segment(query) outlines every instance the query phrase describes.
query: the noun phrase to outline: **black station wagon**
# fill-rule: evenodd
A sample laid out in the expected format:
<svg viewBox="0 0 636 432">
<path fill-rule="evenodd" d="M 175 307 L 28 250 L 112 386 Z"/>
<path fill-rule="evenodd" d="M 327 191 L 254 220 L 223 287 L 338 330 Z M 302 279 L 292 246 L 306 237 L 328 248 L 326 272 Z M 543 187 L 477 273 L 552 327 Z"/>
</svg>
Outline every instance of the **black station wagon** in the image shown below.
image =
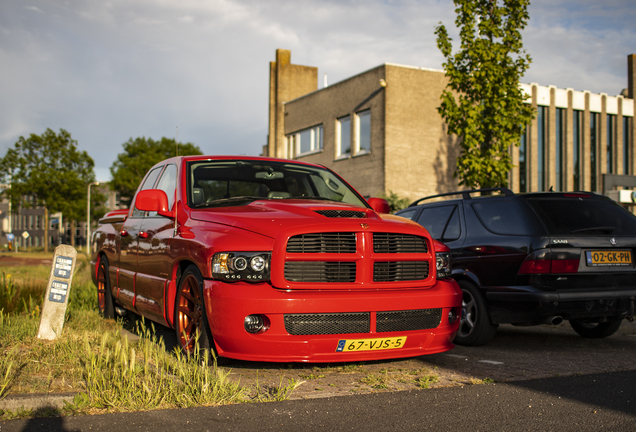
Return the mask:
<svg viewBox="0 0 636 432">
<path fill-rule="evenodd" d="M 455 192 L 423 198 L 395 214 L 414 220 L 424 226 L 434 238 L 448 245 L 451 250 L 452 274 L 463 291 L 463 307 L 460 327 L 454 343 L 465 345 L 482 345 L 494 338 L 498 324 L 507 323 L 520 325 L 555 324 L 568 320 L 575 331 L 583 337 L 594 338 L 606 337 L 617 331 L 623 319 L 633 320 L 636 291 L 636 217 L 610 198 L 590 192 L 552 192 L 516 194 L 505 188 L 497 188 Z M 496 192 L 501 194 L 485 196 L 472 196 L 478 192 Z M 436 198 L 447 198 L 441 201 L 422 203 Z M 458 199 L 446 199 L 453 196 L 462 196 Z"/>
</svg>

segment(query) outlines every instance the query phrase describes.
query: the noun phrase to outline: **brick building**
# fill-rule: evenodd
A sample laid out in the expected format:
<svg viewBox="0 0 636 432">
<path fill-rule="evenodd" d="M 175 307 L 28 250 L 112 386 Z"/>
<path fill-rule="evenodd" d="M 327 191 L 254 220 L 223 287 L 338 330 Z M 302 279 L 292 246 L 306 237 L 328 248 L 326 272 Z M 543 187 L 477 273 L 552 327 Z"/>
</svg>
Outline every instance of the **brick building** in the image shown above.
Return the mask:
<svg viewBox="0 0 636 432">
<path fill-rule="evenodd" d="M 341 175 L 365 196 L 376 196 L 393 192 L 412 199 L 459 189 L 454 175 L 459 148 L 456 137 L 447 135 L 445 124 L 437 111 L 441 94 L 447 83 L 445 72 L 438 70 L 390 64 L 381 65 L 332 85 L 318 89 L 318 68 L 291 64 L 291 51 L 278 49 L 275 61 L 270 63 L 269 137 L 262 154 L 275 157 L 290 158 L 326 165 Z M 603 191 L 603 174 L 633 176 L 636 168 L 634 154 L 634 87 L 636 83 L 636 55 L 628 55 L 628 88 L 617 96 L 531 84 L 520 84 L 529 96 L 527 102 L 536 108 L 538 114 L 521 139 L 521 146 L 510 149 L 514 166 L 510 173 L 510 187 L 515 193 L 548 190 L 582 190 Z M 636 188 L 636 177 L 623 183 Z"/>
</svg>

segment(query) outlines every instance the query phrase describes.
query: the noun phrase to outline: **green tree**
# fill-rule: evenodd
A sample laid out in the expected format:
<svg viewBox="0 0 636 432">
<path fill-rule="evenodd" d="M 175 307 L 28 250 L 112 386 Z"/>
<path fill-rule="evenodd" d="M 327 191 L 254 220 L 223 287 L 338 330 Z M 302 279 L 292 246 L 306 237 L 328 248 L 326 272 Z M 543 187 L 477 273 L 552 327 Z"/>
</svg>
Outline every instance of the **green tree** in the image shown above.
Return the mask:
<svg viewBox="0 0 636 432">
<path fill-rule="evenodd" d="M 176 140 L 163 137 L 160 141 L 156 141 L 150 138 L 141 137 L 135 139 L 131 138 L 123 144 L 124 152 L 119 154 L 110 169 L 112 177 L 111 188 L 120 193 L 122 204 L 129 205 L 136 190 L 148 170 L 157 163 L 168 158 L 175 156 L 176 148 Z M 198 155 L 202 154 L 200 148 L 191 143 L 178 143 L 178 155 Z"/>
<path fill-rule="evenodd" d="M 436 28 L 437 44 L 446 60 L 443 65 L 449 82 L 441 97 L 441 104 L 438 111 L 448 126 L 448 132 L 460 138 L 461 153 L 458 158 L 455 176 L 459 178 L 461 186 L 486 188 L 490 187 L 507 186 L 509 172 L 513 166 L 509 152 L 510 145 L 519 145 L 521 135 L 535 114 L 531 105 L 522 103 L 527 96 L 519 87 L 519 81 L 531 62 L 531 57 L 524 51 L 520 31 L 525 27 L 529 18 L 527 10 L 530 0 L 454 0 L 457 17 L 455 23 L 460 30 L 461 45 L 458 52 L 452 55 L 452 40 L 442 22 Z"/>
<path fill-rule="evenodd" d="M 15 144 L 14 148 L 10 148 L 0 162 L 0 179 L 11 186 L 5 192 L 11 200 L 13 208 L 43 206 L 45 210 L 44 232 L 45 236 L 44 249 L 48 251 L 49 225 L 48 216 L 49 212 L 62 212 L 67 220 L 75 221 L 80 220 L 85 214 L 87 194 L 87 185 L 95 180 L 93 159 L 85 152 L 77 150 L 77 142 L 71 138 L 71 134 L 62 128 L 58 134 L 48 128 L 42 135 L 32 134 L 27 138 L 21 136 Z"/>
<path fill-rule="evenodd" d="M 381 196 L 386 199 L 389 205 L 391 215 L 392 214 L 407 207 L 410 202 L 409 198 L 403 197 L 393 191 L 389 191 L 389 195 L 385 194 Z"/>
</svg>

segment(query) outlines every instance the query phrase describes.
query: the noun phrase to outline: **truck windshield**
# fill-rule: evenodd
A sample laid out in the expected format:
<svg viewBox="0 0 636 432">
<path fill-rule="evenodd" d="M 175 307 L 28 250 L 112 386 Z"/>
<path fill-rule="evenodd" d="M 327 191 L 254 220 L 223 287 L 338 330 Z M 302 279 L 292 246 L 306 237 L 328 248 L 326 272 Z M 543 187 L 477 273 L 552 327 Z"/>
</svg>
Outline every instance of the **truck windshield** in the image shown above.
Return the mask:
<svg viewBox="0 0 636 432">
<path fill-rule="evenodd" d="M 284 162 L 245 160 L 225 160 L 207 161 L 193 161 L 188 163 L 188 205 L 194 208 L 202 208 L 245 205 L 255 200 L 272 199 L 308 199 L 333 201 L 368 207 L 363 198 L 332 172 L 326 169 Z"/>
</svg>

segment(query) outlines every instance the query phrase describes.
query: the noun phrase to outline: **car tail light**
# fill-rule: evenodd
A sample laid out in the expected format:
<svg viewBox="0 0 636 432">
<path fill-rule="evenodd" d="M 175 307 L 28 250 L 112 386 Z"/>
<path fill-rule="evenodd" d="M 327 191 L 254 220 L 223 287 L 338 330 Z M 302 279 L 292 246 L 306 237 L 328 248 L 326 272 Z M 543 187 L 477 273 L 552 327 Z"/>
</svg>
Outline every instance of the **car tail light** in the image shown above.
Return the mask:
<svg viewBox="0 0 636 432">
<path fill-rule="evenodd" d="M 579 265 L 579 259 L 561 259 L 557 260 L 543 259 L 538 260 L 527 260 L 523 262 L 519 271 L 519 274 L 546 274 L 551 273 L 555 274 L 568 273 L 577 273 Z"/>
</svg>

